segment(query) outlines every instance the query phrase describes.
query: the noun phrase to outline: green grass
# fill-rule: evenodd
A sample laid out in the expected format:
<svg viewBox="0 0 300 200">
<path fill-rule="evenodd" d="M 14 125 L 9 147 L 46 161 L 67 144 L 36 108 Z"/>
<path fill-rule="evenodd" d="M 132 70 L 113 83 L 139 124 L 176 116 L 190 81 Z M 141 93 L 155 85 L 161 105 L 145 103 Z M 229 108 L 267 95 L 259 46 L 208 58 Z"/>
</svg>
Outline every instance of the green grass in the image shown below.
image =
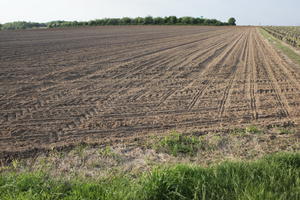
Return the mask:
<svg viewBox="0 0 300 200">
<path fill-rule="evenodd" d="M 200 137 L 184 135 L 180 133 L 175 132 L 171 132 L 170 134 L 166 136 L 156 143 L 154 144 L 154 148 L 158 151 L 163 152 L 176 156 L 184 154 L 187 155 L 195 155 L 199 150 L 203 149 L 203 150 L 207 148 L 208 147 L 206 143 L 202 140 L 201 141 Z"/>
<path fill-rule="evenodd" d="M 281 127 L 279 129 L 278 127 L 279 134 L 294 134 L 295 132 L 295 130 L 287 128 Z"/>
<path fill-rule="evenodd" d="M 188 165 L 162 166 L 140 175 L 132 176 L 116 174 L 97 180 L 87 180 L 74 179 L 70 180 L 56 179 L 42 172 L 25 172 L 21 173 L 3 172 L 0 177 L 0 200 L 16 200 L 20 199 L 25 200 L 37 200 L 41 199 L 48 200 L 62 199 L 69 200 L 87 200 L 91 199 L 112 200 L 174 200 L 187 200 L 189 199 L 214 200 L 295 200 L 300 199 L 300 153 L 281 153 L 275 155 L 269 156 L 257 161 L 247 162 L 226 162 L 206 168 Z"/>
<path fill-rule="evenodd" d="M 257 126 L 252 125 L 250 126 L 249 126 L 245 128 L 245 132 L 251 134 L 260 134 L 264 132 L 257 127 Z"/>
<path fill-rule="evenodd" d="M 232 134 L 242 135 L 247 134 L 263 134 L 264 132 L 263 130 L 258 127 L 254 125 L 249 125 L 251 126 L 248 126 L 244 128 L 238 128 L 234 129 L 231 131 L 229 132 Z"/>
<path fill-rule="evenodd" d="M 291 48 L 287 45 L 283 44 L 283 42 L 273 36 L 263 29 L 261 27 L 259 30 L 263 37 L 264 37 L 277 48 L 283 52 L 285 54 L 292 60 L 298 64 L 300 65 L 300 55 L 297 53 Z"/>
</svg>

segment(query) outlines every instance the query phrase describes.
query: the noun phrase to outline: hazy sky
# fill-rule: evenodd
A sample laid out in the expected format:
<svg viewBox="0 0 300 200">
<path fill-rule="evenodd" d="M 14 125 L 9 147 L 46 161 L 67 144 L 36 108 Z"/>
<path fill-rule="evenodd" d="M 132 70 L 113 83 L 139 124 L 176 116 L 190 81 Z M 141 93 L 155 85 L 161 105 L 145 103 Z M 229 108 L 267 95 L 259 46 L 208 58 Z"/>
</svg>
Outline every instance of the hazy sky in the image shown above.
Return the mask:
<svg viewBox="0 0 300 200">
<path fill-rule="evenodd" d="M 236 17 L 238 25 L 300 25 L 300 0 L 0 0 L 0 23 L 22 20 L 27 21 L 45 22 L 55 20 L 88 20 L 107 17 L 122 17 L 127 16 L 132 17 L 152 15 L 153 16 L 167 16 L 171 15 L 182 16 L 195 16 L 193 17 L 203 16 L 207 18 L 215 18 L 222 21 L 226 21 L 230 17 Z"/>
</svg>

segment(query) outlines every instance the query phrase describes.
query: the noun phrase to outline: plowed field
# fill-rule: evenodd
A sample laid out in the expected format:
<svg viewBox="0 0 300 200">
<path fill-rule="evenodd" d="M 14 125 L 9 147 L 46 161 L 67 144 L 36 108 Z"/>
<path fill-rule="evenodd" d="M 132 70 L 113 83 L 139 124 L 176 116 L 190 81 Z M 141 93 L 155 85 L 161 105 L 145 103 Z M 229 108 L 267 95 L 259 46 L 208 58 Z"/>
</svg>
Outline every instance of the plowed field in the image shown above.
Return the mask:
<svg viewBox="0 0 300 200">
<path fill-rule="evenodd" d="M 125 140 L 129 138 L 142 137 L 148 133 L 163 132 L 174 129 L 203 131 L 249 124 L 272 124 L 297 121 L 300 115 L 300 68 L 280 54 L 262 38 L 256 28 L 252 27 L 144 26 L 98 27 L 64 29 L 18 31 L 0 31 L 0 159 L 10 155 L 44 149 L 53 146 L 66 145 L 84 141 Z"/>
</svg>

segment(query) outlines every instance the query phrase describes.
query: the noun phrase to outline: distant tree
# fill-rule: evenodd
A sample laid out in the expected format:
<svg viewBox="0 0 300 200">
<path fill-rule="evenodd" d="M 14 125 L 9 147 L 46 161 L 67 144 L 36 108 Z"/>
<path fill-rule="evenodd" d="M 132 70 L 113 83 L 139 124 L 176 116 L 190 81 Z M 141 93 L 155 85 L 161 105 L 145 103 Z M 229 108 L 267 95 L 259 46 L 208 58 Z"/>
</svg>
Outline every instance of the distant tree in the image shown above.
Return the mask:
<svg viewBox="0 0 300 200">
<path fill-rule="evenodd" d="M 218 20 L 214 19 L 211 19 L 210 21 L 210 25 L 220 25 Z"/>
<path fill-rule="evenodd" d="M 182 17 L 181 20 L 180 20 L 182 24 L 192 24 L 193 20 L 192 21 L 192 17 Z"/>
<path fill-rule="evenodd" d="M 168 16 L 170 17 L 166 17 L 165 16 L 164 21 L 166 24 L 171 24 L 169 25 L 173 24 L 177 24 L 178 20 L 176 16 Z"/>
<path fill-rule="evenodd" d="M 131 18 L 131 24 L 133 25 L 137 25 L 137 18 Z"/>
<path fill-rule="evenodd" d="M 228 19 L 228 24 L 231 25 L 235 26 L 236 24 L 236 19 L 232 17 Z"/>
<path fill-rule="evenodd" d="M 144 20 L 145 22 L 144 18 L 140 17 L 138 17 L 134 19 L 135 23 L 136 24 L 140 24 L 138 25 L 144 24 Z"/>
<path fill-rule="evenodd" d="M 127 25 L 131 24 L 132 21 L 131 18 L 127 17 L 123 17 L 121 20 L 121 24 L 123 25 Z"/>
<path fill-rule="evenodd" d="M 37 28 L 46 27 L 46 24 L 44 23 L 29 22 L 21 21 L 15 21 L 17 22 L 12 22 L 3 24 L 1 28 L 3 30 L 7 30 L 24 29 L 28 29 Z"/>
<path fill-rule="evenodd" d="M 195 18 L 194 22 L 195 24 L 199 24 L 200 25 L 204 23 L 204 19 L 202 18 Z"/>
<path fill-rule="evenodd" d="M 78 22 L 77 26 L 87 26 L 88 24 L 88 22 L 87 22 L 82 21 Z"/>
<path fill-rule="evenodd" d="M 191 17 L 190 20 L 190 24 L 197 24 L 197 19 L 193 17 Z"/>
<path fill-rule="evenodd" d="M 160 17 L 157 17 L 153 18 L 153 23 L 159 25 L 165 24 L 164 23 L 164 18 Z"/>
<path fill-rule="evenodd" d="M 109 25 L 110 21 L 110 19 L 109 18 L 106 18 L 102 19 L 97 19 L 96 21 L 96 25 Z"/>
<path fill-rule="evenodd" d="M 170 23 L 172 24 L 176 24 L 178 20 L 176 16 L 170 16 Z"/>
<path fill-rule="evenodd" d="M 152 16 L 148 16 L 144 18 L 144 24 L 153 24 L 153 17 Z"/>
<path fill-rule="evenodd" d="M 119 25 L 120 23 L 120 19 L 116 18 L 108 18 L 106 24 L 104 25 Z"/>
<path fill-rule="evenodd" d="M 95 26 L 96 25 L 96 21 L 95 20 L 91 20 L 89 21 L 88 22 L 88 26 Z"/>
<path fill-rule="evenodd" d="M 211 20 L 209 19 L 204 19 L 203 24 L 206 25 L 211 25 Z"/>
</svg>

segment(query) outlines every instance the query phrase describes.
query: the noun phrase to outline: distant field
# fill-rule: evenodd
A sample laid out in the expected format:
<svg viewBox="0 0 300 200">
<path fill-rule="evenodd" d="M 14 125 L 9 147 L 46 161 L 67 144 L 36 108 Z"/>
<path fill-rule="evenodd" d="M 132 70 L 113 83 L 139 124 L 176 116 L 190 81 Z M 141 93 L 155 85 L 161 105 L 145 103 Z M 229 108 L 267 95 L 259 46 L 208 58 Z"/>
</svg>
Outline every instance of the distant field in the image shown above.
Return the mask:
<svg viewBox="0 0 300 200">
<path fill-rule="evenodd" d="M 0 31 L 0 159 L 21 153 L 27 154 L 56 146 L 66 146 L 84 141 L 93 142 L 123 141 L 153 133 L 175 129 L 182 130 L 205 131 L 251 124 L 265 125 L 280 124 L 290 125 L 299 120 L 300 113 L 300 67 L 278 53 L 259 33 L 257 28 L 251 27 L 146 26 L 122 27 L 91 27 L 66 29 L 15 31 Z"/>
<path fill-rule="evenodd" d="M 267 32 L 271 34 L 277 38 L 284 41 L 291 45 L 295 47 L 300 48 L 300 27 L 294 26 L 271 26 L 267 27 L 264 27 L 264 28 Z"/>
</svg>

